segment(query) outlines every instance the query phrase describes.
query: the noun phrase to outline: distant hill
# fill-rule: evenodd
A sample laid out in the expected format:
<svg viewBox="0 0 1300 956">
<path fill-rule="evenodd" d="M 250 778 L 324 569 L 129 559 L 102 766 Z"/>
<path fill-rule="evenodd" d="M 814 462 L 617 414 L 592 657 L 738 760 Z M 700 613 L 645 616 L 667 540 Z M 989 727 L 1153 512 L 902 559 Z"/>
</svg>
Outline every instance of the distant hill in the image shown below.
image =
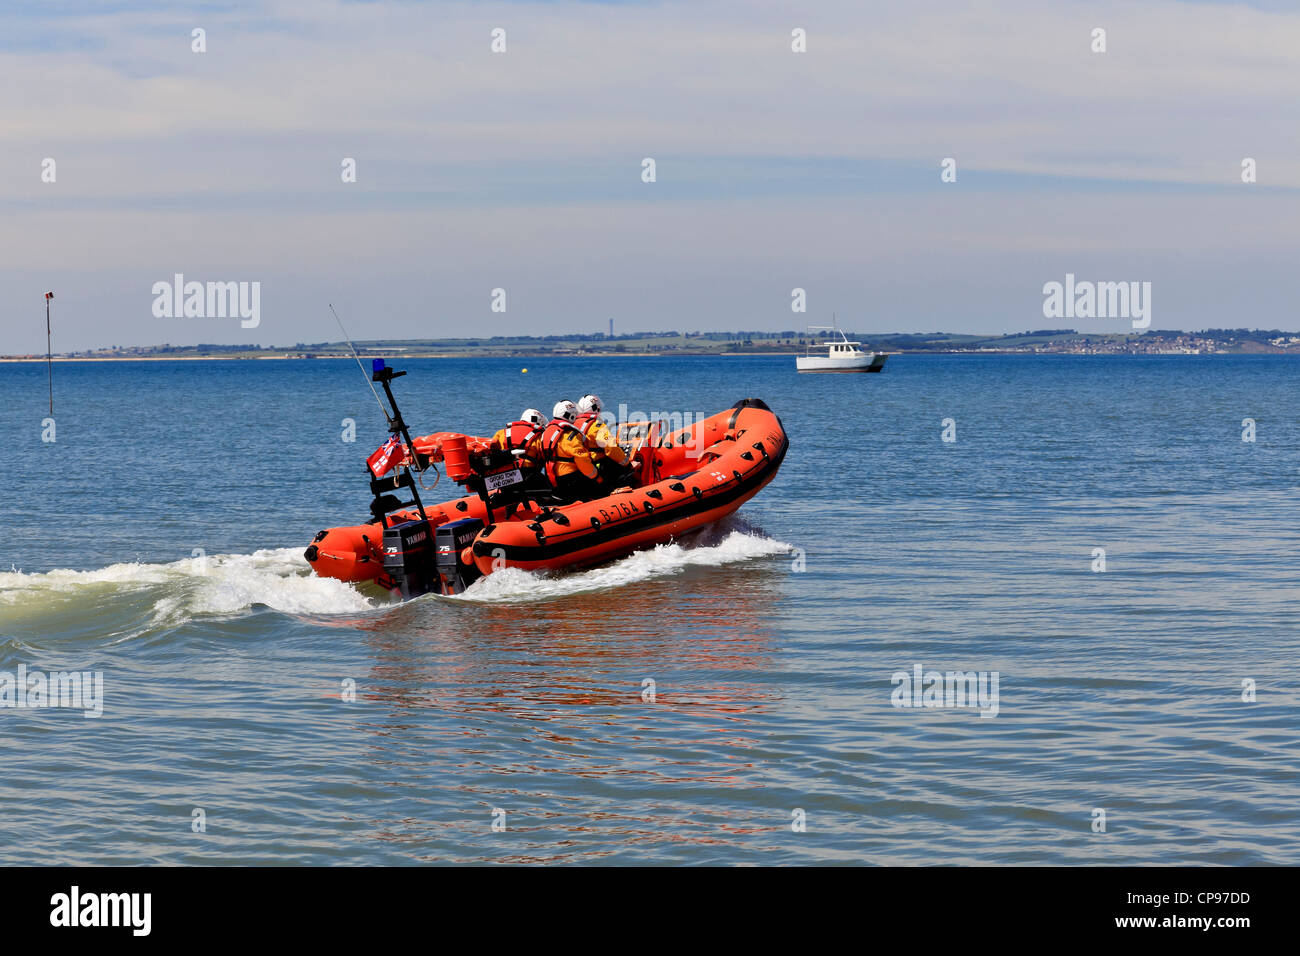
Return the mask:
<svg viewBox="0 0 1300 956">
<path fill-rule="evenodd" d="M 825 339 L 795 330 L 780 331 L 700 332 L 674 331 L 623 334 L 611 337 L 602 333 L 537 336 L 506 336 L 424 339 L 361 340 L 355 343 L 358 353 L 370 356 L 443 356 L 652 355 L 795 354 Z M 917 333 L 845 333 L 869 349 L 902 353 L 1007 352 L 1102 354 L 1186 352 L 1192 353 L 1245 352 L 1300 353 L 1300 333 L 1279 330 L 1211 329 L 1195 332 L 1153 329 L 1142 333 L 1083 333 L 1070 329 L 1044 329 L 997 335 L 937 332 Z M 331 358 L 352 356 L 346 342 L 299 343 L 290 346 L 272 347 L 253 344 L 119 347 L 61 354 L 60 358 L 76 359 L 181 358 Z M 7 356 L 11 359 L 45 358 L 41 356 Z"/>
</svg>

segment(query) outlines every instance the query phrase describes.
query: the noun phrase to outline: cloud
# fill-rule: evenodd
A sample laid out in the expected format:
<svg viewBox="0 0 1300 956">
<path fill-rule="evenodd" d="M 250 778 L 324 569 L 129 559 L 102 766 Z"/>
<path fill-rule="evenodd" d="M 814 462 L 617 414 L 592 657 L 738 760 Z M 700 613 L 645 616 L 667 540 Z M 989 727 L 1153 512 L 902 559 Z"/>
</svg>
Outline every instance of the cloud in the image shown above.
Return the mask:
<svg viewBox="0 0 1300 956">
<path fill-rule="evenodd" d="M 0 196 L 9 226 L 0 240 L 6 351 L 36 350 L 38 336 L 9 315 L 25 315 L 32 281 L 63 289 L 61 321 L 73 343 L 247 340 L 238 328 L 163 329 L 149 314 L 149 285 L 179 270 L 203 279 L 261 279 L 268 290 L 264 342 L 324 338 L 315 300 L 385 285 L 392 299 L 418 304 L 391 310 L 392 336 L 453 334 L 470 322 L 499 321 L 501 331 L 563 331 L 620 316 L 621 326 L 790 328 L 789 285 L 822 283 L 811 299 L 852 317 L 880 299 L 864 275 L 891 286 L 889 328 L 1023 328 L 1021 292 L 1090 260 L 1122 277 L 1137 256 L 1154 274 L 1252 277 L 1251 299 L 1281 310 L 1296 290 L 1272 243 L 1294 241 L 1300 178 L 1299 13 L 1227 3 L 824 3 L 800 11 L 778 2 L 614 4 L 341 3 L 314 0 L 260 5 L 58 4 L 0 14 Z M 1214 324 L 1213 303 L 1189 297 L 1173 325 Z M 517 288 L 505 317 L 486 312 L 491 287 Z M 957 157 L 959 182 L 939 184 L 938 161 Z M 1258 159 L 1260 183 L 1239 183 L 1242 157 Z M 341 158 L 357 158 L 359 182 L 339 181 Z M 655 156 L 660 181 L 641 183 L 640 161 Z M 507 30 L 508 53 L 489 52 L 492 28 Z M 808 30 L 808 53 L 790 52 L 792 28 Z M 58 183 L 41 183 L 39 162 L 57 159 Z M 1092 28 L 1107 29 L 1107 53 L 1090 52 Z M 190 52 L 192 28 L 207 30 L 207 53 Z M 1246 273 L 1225 266 L 1248 257 Z"/>
</svg>

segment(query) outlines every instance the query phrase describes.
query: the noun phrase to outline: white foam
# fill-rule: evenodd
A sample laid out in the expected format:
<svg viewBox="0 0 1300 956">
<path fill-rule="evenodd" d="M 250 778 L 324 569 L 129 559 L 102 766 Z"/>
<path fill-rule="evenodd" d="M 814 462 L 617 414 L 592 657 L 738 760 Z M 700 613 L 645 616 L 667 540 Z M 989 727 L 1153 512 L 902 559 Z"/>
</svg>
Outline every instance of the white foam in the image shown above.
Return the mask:
<svg viewBox="0 0 1300 956">
<path fill-rule="evenodd" d="M 690 567 L 717 566 L 790 552 L 794 546 L 757 534 L 732 531 L 715 544 L 696 542 L 694 547 L 671 543 L 635 553 L 611 564 L 580 572 L 557 575 L 506 568 L 480 579 L 453 599 L 477 602 L 503 602 L 535 600 L 619 587 L 641 581 L 680 573 Z"/>
<path fill-rule="evenodd" d="M 307 613 L 330 614 L 354 612 L 372 608 L 372 602 L 349 584 L 332 578 L 320 577 L 307 571 L 300 549 L 285 549 L 274 551 L 260 551 L 250 555 L 229 555 L 209 560 L 209 573 L 197 577 L 198 586 L 190 598 L 190 611 L 209 614 L 231 614 L 258 604 L 287 613 Z"/>
<path fill-rule="evenodd" d="M 388 602 L 371 599 L 348 583 L 311 574 L 297 548 L 258 551 L 247 555 L 209 555 L 165 564 L 121 563 L 90 571 L 59 569 L 40 573 L 0 572 L 0 603 L 22 611 L 53 603 L 83 602 L 90 606 L 121 595 L 139 594 L 144 602 L 152 602 L 152 618 L 146 627 L 129 635 L 180 625 L 198 616 L 233 616 L 260 605 L 291 614 L 336 615 L 384 608 Z M 481 579 L 453 600 L 489 603 L 543 600 L 570 594 L 614 588 L 653 578 L 676 574 L 694 566 L 717 566 L 790 552 L 792 546 L 751 532 L 730 530 L 726 524 L 693 537 L 689 546 L 674 542 L 636 553 L 611 564 L 586 571 L 553 575 L 506 568 Z"/>
<path fill-rule="evenodd" d="M 14 605 L 34 600 L 46 601 L 79 596 L 94 591 L 144 592 L 162 587 L 166 592 L 154 602 L 154 623 L 163 626 L 178 624 L 195 615 L 230 615 L 261 604 L 286 613 L 334 614 L 367 610 L 375 605 L 346 582 L 311 575 L 298 549 L 261 550 L 247 555 L 214 555 L 190 558 L 166 564 L 124 563 L 89 571 L 58 569 L 42 573 L 0 572 L 0 602 Z"/>
</svg>

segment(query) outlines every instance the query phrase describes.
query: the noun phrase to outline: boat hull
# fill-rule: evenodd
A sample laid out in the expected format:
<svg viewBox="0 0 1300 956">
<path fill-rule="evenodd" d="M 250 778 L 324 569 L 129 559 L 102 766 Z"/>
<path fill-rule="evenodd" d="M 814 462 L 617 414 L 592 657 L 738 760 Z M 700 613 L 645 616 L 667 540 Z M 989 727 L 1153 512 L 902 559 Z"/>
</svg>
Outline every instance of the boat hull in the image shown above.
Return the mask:
<svg viewBox="0 0 1300 956">
<path fill-rule="evenodd" d="M 652 435 L 641 453 L 641 472 L 635 487 L 592 500 L 548 509 L 530 502 L 518 506 L 509 514 L 495 506 L 489 519 L 487 503 L 475 495 L 425 507 L 432 527 L 463 518 L 479 518 L 487 525 L 471 544 L 472 559 L 479 572 L 486 575 L 510 566 L 530 571 L 587 567 L 670 541 L 734 512 L 774 479 L 788 449 L 788 439 L 779 418 L 758 399 L 746 399 L 725 411 L 696 423 L 691 428 Z M 355 583 L 382 579 L 382 525 L 373 523 L 329 529 L 318 534 L 305 555 L 317 574 Z M 415 519 L 414 512 L 398 512 L 390 517 Z"/>
<path fill-rule="evenodd" d="M 881 372 L 888 357 L 888 353 L 869 353 L 862 356 L 839 358 L 816 356 L 797 356 L 796 361 L 797 371 L 803 373 L 877 373 Z"/>
</svg>

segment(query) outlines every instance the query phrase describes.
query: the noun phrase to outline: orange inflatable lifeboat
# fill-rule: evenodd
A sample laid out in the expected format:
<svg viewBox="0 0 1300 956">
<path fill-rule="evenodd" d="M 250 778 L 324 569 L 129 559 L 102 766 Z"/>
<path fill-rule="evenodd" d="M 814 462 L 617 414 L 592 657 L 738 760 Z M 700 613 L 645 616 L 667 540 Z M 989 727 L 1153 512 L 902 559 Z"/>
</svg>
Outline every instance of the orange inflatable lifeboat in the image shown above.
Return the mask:
<svg viewBox="0 0 1300 956">
<path fill-rule="evenodd" d="M 671 430 L 656 422 L 623 423 L 616 432 L 633 454 L 634 470 L 619 487 L 599 499 L 563 503 L 554 498 L 540 473 L 528 477 L 490 452 L 487 439 L 445 431 L 411 440 L 393 399 L 389 381 L 399 375 L 376 360 L 374 378 L 383 383 L 393 408 L 393 438 L 404 437 L 397 474 L 371 480 L 373 522 L 319 532 L 304 555 L 318 575 L 354 582 L 374 581 L 406 598 L 429 592 L 458 593 L 479 577 L 510 566 L 532 571 L 591 566 L 669 541 L 734 512 L 773 479 L 787 451 L 789 442 L 779 418 L 759 399 L 743 399 L 730 408 L 683 429 Z M 418 470 L 444 461 L 447 474 L 474 493 L 428 506 L 418 498 Z M 398 501 L 397 496 L 409 490 L 412 501 Z"/>
</svg>

